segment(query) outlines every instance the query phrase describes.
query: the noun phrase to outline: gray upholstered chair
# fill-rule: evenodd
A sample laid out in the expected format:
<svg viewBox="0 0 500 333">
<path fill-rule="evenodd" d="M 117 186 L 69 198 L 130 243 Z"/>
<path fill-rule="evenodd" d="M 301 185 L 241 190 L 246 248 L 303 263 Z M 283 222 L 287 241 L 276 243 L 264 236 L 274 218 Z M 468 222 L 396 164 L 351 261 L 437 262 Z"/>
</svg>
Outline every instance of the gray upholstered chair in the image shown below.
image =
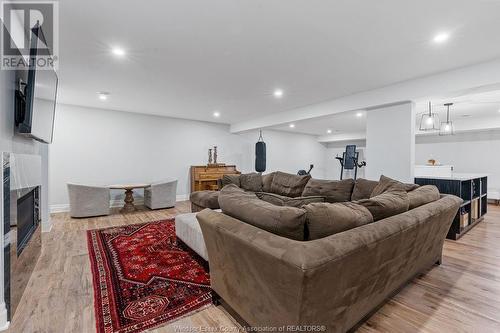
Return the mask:
<svg viewBox="0 0 500 333">
<path fill-rule="evenodd" d="M 153 209 L 167 208 L 175 206 L 176 198 L 177 180 L 167 180 L 154 183 L 149 187 L 144 189 L 144 203 L 148 208 Z"/>
<path fill-rule="evenodd" d="M 70 217 L 86 217 L 108 215 L 110 214 L 110 190 L 106 187 L 82 185 L 78 184 L 68 183 L 67 185 L 68 189 L 70 206 Z"/>
</svg>

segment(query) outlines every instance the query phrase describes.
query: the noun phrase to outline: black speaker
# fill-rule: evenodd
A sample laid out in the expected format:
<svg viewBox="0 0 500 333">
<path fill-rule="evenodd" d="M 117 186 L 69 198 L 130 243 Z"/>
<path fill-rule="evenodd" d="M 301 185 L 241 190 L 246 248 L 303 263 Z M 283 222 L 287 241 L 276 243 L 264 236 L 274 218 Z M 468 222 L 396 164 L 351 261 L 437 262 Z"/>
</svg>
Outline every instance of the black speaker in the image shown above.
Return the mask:
<svg viewBox="0 0 500 333">
<path fill-rule="evenodd" d="M 260 141 L 256 143 L 255 148 L 255 170 L 258 172 L 264 172 L 266 169 L 266 143 L 262 141 Z"/>
</svg>

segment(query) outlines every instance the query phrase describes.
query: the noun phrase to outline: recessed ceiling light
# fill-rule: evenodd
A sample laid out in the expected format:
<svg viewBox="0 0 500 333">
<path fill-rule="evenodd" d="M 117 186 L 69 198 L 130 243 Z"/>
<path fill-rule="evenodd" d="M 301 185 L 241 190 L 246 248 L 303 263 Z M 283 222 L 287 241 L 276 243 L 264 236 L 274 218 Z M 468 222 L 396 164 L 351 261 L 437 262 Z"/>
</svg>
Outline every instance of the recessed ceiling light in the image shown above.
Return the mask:
<svg viewBox="0 0 500 333">
<path fill-rule="evenodd" d="M 332 133 L 332 130 L 331 129 L 327 129 L 327 133 L 330 134 Z"/>
<path fill-rule="evenodd" d="M 124 49 L 117 47 L 113 48 L 112 51 L 113 55 L 118 56 L 116 57 L 121 57 L 125 56 L 126 53 Z"/>
<path fill-rule="evenodd" d="M 276 89 L 275 91 L 274 89 L 273 96 L 276 98 L 282 98 L 284 94 L 283 90 L 280 89 Z"/>
<path fill-rule="evenodd" d="M 219 118 L 220 116 L 220 112 L 218 111 L 214 111 L 213 114 L 214 117 Z"/>
<path fill-rule="evenodd" d="M 436 43 L 442 43 L 448 40 L 449 38 L 449 34 L 445 32 L 444 32 L 437 34 L 433 39 L 433 41 Z"/>
<path fill-rule="evenodd" d="M 292 123 L 290 124 L 289 125 L 290 128 L 295 128 L 295 124 Z"/>
<path fill-rule="evenodd" d="M 363 113 L 361 112 L 357 112 L 356 114 L 356 118 L 357 117 L 359 118 L 363 116 Z"/>
<path fill-rule="evenodd" d="M 103 100 L 107 100 L 109 93 L 107 92 L 98 92 L 97 95 L 98 93 L 98 97 L 99 99 L 105 101 Z"/>
</svg>

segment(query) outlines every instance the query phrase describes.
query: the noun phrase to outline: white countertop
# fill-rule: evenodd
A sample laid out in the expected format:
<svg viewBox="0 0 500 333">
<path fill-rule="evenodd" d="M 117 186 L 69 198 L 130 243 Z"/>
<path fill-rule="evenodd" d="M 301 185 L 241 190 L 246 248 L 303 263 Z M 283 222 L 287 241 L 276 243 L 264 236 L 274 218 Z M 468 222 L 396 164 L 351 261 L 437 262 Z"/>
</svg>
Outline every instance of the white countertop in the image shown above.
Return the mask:
<svg viewBox="0 0 500 333">
<path fill-rule="evenodd" d="M 422 176 L 418 177 L 418 175 L 416 178 L 438 179 L 449 180 L 461 180 L 461 181 L 474 179 L 477 178 L 487 177 L 488 175 L 489 174 L 481 173 L 452 173 L 452 175 L 450 176 Z"/>
</svg>

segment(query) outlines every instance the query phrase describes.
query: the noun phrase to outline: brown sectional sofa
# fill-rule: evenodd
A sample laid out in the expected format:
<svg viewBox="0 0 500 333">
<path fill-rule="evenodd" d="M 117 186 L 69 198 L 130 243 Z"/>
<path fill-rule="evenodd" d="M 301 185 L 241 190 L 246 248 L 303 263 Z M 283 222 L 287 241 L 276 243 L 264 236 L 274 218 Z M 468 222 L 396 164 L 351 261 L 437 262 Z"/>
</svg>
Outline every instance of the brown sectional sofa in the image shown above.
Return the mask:
<svg viewBox="0 0 500 333">
<path fill-rule="evenodd" d="M 425 186 L 415 189 L 414 184 L 403 184 L 382 176 L 379 182 L 358 180 L 349 187 L 346 182 L 322 181 L 308 179 L 304 184 L 302 192 L 298 191 L 291 176 L 281 190 L 277 187 L 283 180 L 274 183 L 274 191 L 281 193 L 254 192 L 240 188 L 246 184 L 229 182 L 217 196 L 223 214 L 207 209 L 197 214 L 204 237 L 209 257 L 212 288 L 247 324 L 257 327 L 271 327 L 313 325 L 323 326 L 327 332 L 344 332 L 352 328 L 414 277 L 440 261 L 444 239 L 462 200 L 453 196 L 440 196 L 436 188 Z M 262 182 L 262 189 L 273 190 L 273 183 L 268 180 Z M 308 187 L 306 194 L 314 195 L 313 202 L 301 201 L 309 198 L 303 194 Z M 249 176 L 251 185 L 256 189 L 256 176 Z M 348 189 L 351 202 L 343 199 Z M 295 200 L 295 206 L 286 204 L 287 200 Z M 283 193 L 296 196 L 284 198 Z"/>
<path fill-rule="evenodd" d="M 256 193 L 262 200 L 270 202 L 277 205 L 289 205 L 298 206 L 298 200 L 303 199 L 312 202 L 329 202 L 350 201 L 353 189 L 360 193 L 371 193 L 371 188 L 375 186 L 378 182 L 364 180 L 359 183 L 357 191 L 354 181 L 350 179 L 339 181 L 313 179 L 309 176 L 299 176 L 277 171 L 266 175 L 255 173 L 236 175 L 225 175 L 218 185 L 222 188 L 228 185 L 235 185 L 246 191 Z M 193 212 L 197 212 L 207 208 L 216 209 L 220 208 L 217 203 L 219 191 L 199 191 L 191 193 L 190 199 Z M 292 198 L 297 200 L 288 200 Z M 369 192 L 365 188 L 370 189 Z"/>
</svg>

